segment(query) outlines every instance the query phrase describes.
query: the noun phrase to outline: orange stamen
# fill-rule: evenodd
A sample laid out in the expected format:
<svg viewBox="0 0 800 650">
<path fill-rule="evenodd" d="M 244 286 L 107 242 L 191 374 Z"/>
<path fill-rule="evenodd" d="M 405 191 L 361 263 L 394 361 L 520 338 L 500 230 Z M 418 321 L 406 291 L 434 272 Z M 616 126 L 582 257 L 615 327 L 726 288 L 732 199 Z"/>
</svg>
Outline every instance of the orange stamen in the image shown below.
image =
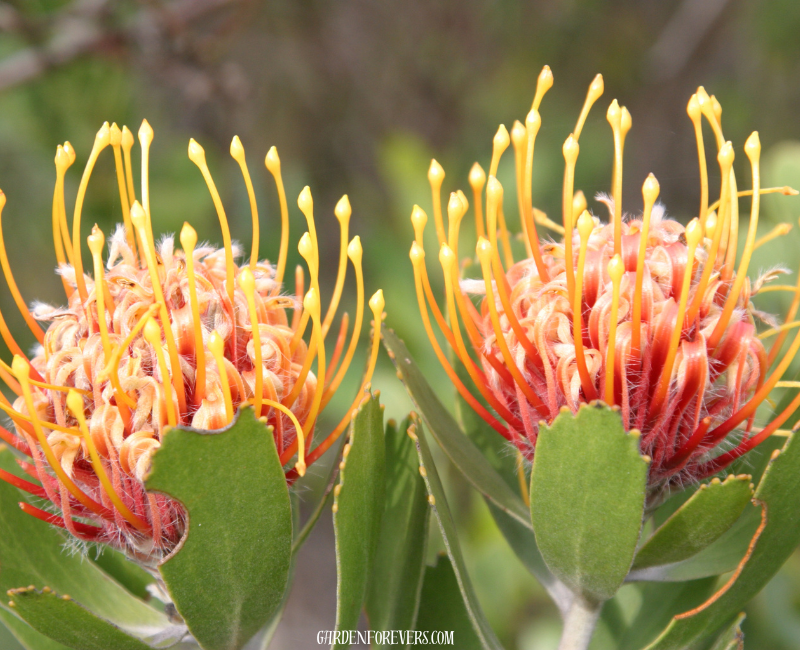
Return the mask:
<svg viewBox="0 0 800 650">
<path fill-rule="evenodd" d="M 554 83 L 554 78 L 551 70 L 549 66 L 545 65 L 538 76 L 536 90 L 531 109 L 538 111 L 542 100 L 544 96 Z"/>
<path fill-rule="evenodd" d="M 614 382 L 617 324 L 619 303 L 620 285 L 624 270 L 621 255 L 615 254 L 608 264 L 607 270 L 612 282 L 612 302 L 610 314 L 605 373 L 604 401 L 610 406 L 614 406 Z"/>
<path fill-rule="evenodd" d="M 3 271 L 6 282 L 14 300 L 28 327 L 41 344 L 44 340 L 44 332 L 35 320 L 31 314 L 21 295 L 12 273 L 6 252 L 2 230 L 2 214 L 6 201 L 6 195 L 0 190 L 0 264 L 2 264 Z"/>
<path fill-rule="evenodd" d="M 431 187 L 434 218 L 437 236 L 440 245 L 446 241 L 446 235 L 443 221 L 443 217 L 441 203 L 441 189 L 443 181 L 445 177 L 445 172 L 439 163 L 433 158 L 428 171 L 428 179 Z"/>
<path fill-rule="evenodd" d="M 251 210 L 252 226 L 252 244 L 250 264 L 251 271 L 254 271 L 258 262 L 259 236 L 259 223 L 257 205 L 252 182 L 246 162 L 245 152 L 242 144 L 238 136 L 234 136 L 230 148 L 230 154 L 239 165 L 244 179 L 248 195 Z"/>
<path fill-rule="evenodd" d="M 265 166 L 269 170 L 275 181 L 279 196 L 280 209 L 281 213 L 281 238 L 278 263 L 276 270 L 276 282 L 280 285 L 283 281 L 288 251 L 289 235 L 288 207 L 284 185 L 282 179 L 280 159 L 276 147 L 272 146 L 265 157 Z"/>
<path fill-rule="evenodd" d="M 85 443 L 88 449 L 92 466 L 107 495 L 116 509 L 122 516 L 127 521 L 138 530 L 146 533 L 150 531 L 150 527 L 128 508 L 114 489 L 102 463 L 101 459 L 89 431 L 84 412 L 84 404 L 83 399 L 76 391 L 69 391 L 66 401 L 69 409 L 76 418 Z"/>
<path fill-rule="evenodd" d="M 532 255 L 530 247 L 526 216 L 524 180 L 525 180 L 525 161 L 527 146 L 527 132 L 524 125 L 518 120 L 515 120 L 511 132 L 511 138 L 514 149 L 515 159 L 515 176 L 519 218 L 521 223 L 522 233 L 526 248 L 528 257 Z"/>
<path fill-rule="evenodd" d="M 641 355 L 641 323 L 642 301 L 642 291 L 645 267 L 646 254 L 652 210 L 660 191 L 660 186 L 655 176 L 651 173 L 644 182 L 642 190 L 644 202 L 644 208 L 637 263 L 635 286 L 633 297 L 631 341 L 631 354 L 638 359 Z"/>
</svg>

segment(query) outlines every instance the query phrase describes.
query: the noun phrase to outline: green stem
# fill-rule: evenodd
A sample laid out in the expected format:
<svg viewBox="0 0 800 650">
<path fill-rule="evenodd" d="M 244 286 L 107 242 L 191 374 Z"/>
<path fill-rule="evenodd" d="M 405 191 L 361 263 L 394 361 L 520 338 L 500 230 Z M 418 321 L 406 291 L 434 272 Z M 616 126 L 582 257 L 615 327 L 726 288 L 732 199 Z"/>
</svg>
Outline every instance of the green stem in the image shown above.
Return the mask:
<svg viewBox="0 0 800 650">
<path fill-rule="evenodd" d="M 577 593 L 566 614 L 562 635 L 558 650 L 586 650 L 589 646 L 602 606 L 602 602 L 591 601 Z"/>
</svg>

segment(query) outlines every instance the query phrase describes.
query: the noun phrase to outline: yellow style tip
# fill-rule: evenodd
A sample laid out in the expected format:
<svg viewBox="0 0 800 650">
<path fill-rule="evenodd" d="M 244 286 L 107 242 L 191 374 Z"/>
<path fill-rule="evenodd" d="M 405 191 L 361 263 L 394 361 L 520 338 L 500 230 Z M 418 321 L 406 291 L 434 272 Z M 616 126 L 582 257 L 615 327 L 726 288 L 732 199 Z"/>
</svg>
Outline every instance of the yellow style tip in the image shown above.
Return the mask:
<svg viewBox="0 0 800 650">
<path fill-rule="evenodd" d="M 199 167 L 203 167 L 206 163 L 205 158 L 205 153 L 203 147 L 193 138 L 191 138 L 188 147 L 188 156 L 192 162 Z"/>
<path fill-rule="evenodd" d="M 140 203 L 138 201 L 134 201 L 133 205 L 131 207 L 130 214 L 133 225 L 138 229 L 144 227 L 146 224 L 146 214 Z"/>
<path fill-rule="evenodd" d="M 582 241 L 588 241 L 589 236 L 592 234 L 595 225 L 594 220 L 588 210 L 584 209 L 581 213 L 577 221 L 577 227 Z"/>
<path fill-rule="evenodd" d="M 734 150 L 731 141 L 727 141 L 720 149 L 717 157 L 720 164 L 723 168 L 728 169 L 732 166 L 735 158 Z"/>
<path fill-rule="evenodd" d="M 712 211 L 707 215 L 705 223 L 706 236 L 710 238 L 714 236 L 715 229 L 717 224 L 717 215 L 716 211 Z"/>
<path fill-rule="evenodd" d="M 578 156 L 580 148 L 578 143 L 573 134 L 570 134 L 565 141 L 562 150 L 565 160 L 569 164 L 574 164 Z"/>
<path fill-rule="evenodd" d="M 660 185 L 655 176 L 651 172 L 644 181 L 642 191 L 645 202 L 652 205 L 656 200 L 660 191 Z"/>
<path fill-rule="evenodd" d="M 121 144 L 125 149 L 129 149 L 133 146 L 134 142 L 134 138 L 132 133 L 126 125 L 123 125 L 122 130 L 121 140 Z"/>
<path fill-rule="evenodd" d="M 69 158 L 69 162 L 68 166 L 71 166 L 75 161 L 76 157 L 76 153 L 73 147 L 69 141 L 65 141 L 63 145 L 64 150 Z"/>
<path fill-rule="evenodd" d="M 243 291 L 249 296 L 253 295 L 255 291 L 255 279 L 253 274 L 249 267 L 245 266 L 240 273 L 238 278 L 238 282 Z"/>
<path fill-rule="evenodd" d="M 298 196 L 298 206 L 303 213 L 307 216 L 313 209 L 313 200 L 309 186 L 305 186 Z"/>
<path fill-rule="evenodd" d="M 88 246 L 92 255 L 97 256 L 101 255 L 105 240 L 103 233 L 96 224 L 93 226 L 92 233 L 87 238 Z"/>
<path fill-rule="evenodd" d="M 305 232 L 298 242 L 298 250 L 302 256 L 306 261 L 308 263 L 314 259 L 313 254 L 314 250 L 312 241 L 309 233 Z"/>
<path fill-rule="evenodd" d="M 541 96 L 545 93 L 553 86 L 554 78 L 552 71 L 549 65 L 544 65 L 537 79 L 537 95 L 540 94 L 539 91 L 541 89 Z"/>
<path fill-rule="evenodd" d="M 144 327 L 144 338 L 150 345 L 156 346 L 161 344 L 161 329 L 155 320 L 151 316 L 147 321 Z"/>
<path fill-rule="evenodd" d="M 316 289 L 311 287 L 305 295 L 303 301 L 303 305 L 304 309 L 313 315 L 318 316 L 320 308 L 320 302 L 319 295 Z"/>
<path fill-rule="evenodd" d="M 440 263 L 446 272 L 451 272 L 456 263 L 455 254 L 448 244 L 443 243 L 440 248 L 439 257 Z"/>
<path fill-rule="evenodd" d="M 490 242 L 485 237 L 480 237 L 477 243 L 476 248 L 476 253 L 481 263 L 489 263 L 491 260 L 492 250 L 492 246 Z"/>
<path fill-rule="evenodd" d="M 224 352 L 224 341 L 221 335 L 214 329 L 209 336 L 207 342 L 207 346 L 215 357 L 222 357 Z"/>
<path fill-rule="evenodd" d="M 351 217 L 352 211 L 351 205 L 349 201 L 348 195 L 345 194 L 340 198 L 335 207 L 334 214 L 340 223 L 347 223 Z"/>
<path fill-rule="evenodd" d="M 589 98 L 592 103 L 596 101 L 604 92 L 604 80 L 602 74 L 598 73 L 594 78 L 589 88 Z"/>
<path fill-rule="evenodd" d="M 460 188 L 456 193 L 456 194 L 460 201 L 463 207 L 463 211 L 462 215 L 467 212 L 469 206 L 469 202 L 466 196 Z"/>
<path fill-rule="evenodd" d="M 109 133 L 110 143 L 114 148 L 120 146 L 122 139 L 122 132 L 118 125 L 115 122 L 111 125 Z"/>
<path fill-rule="evenodd" d="M 698 123 L 701 117 L 701 110 L 697 94 L 693 94 L 690 99 L 687 106 L 687 113 L 692 121 L 695 123 Z"/>
<path fill-rule="evenodd" d="M 541 118 L 539 113 L 536 109 L 532 109 L 526 116 L 526 130 L 529 130 L 533 133 L 537 133 L 541 125 Z"/>
<path fill-rule="evenodd" d="M 580 215 L 584 211 L 587 209 L 587 202 L 584 194 L 580 189 L 573 195 L 573 215 L 576 214 Z"/>
<path fill-rule="evenodd" d="M 505 125 L 501 124 L 498 129 L 493 139 L 493 145 L 495 149 L 501 152 L 505 150 L 509 146 L 510 142 L 510 137 Z"/>
<path fill-rule="evenodd" d="M 495 176 L 489 176 L 487 187 L 487 198 L 491 201 L 499 203 L 502 199 L 503 195 L 503 186 L 497 179 Z"/>
<path fill-rule="evenodd" d="M 632 119 L 631 115 L 626 107 L 622 105 L 621 110 L 620 127 L 623 139 L 630 130 L 632 126 Z"/>
<path fill-rule="evenodd" d="M 154 132 L 151 126 L 148 121 L 144 118 L 138 132 L 140 143 L 143 147 L 148 147 L 152 142 L 154 136 Z"/>
<path fill-rule="evenodd" d="M 620 254 L 615 254 L 608 263 L 607 271 L 613 283 L 618 285 L 624 273 L 624 265 Z"/>
<path fill-rule="evenodd" d="M 304 460 L 298 459 L 295 465 L 295 468 L 299 476 L 302 477 L 304 476 L 306 472 L 307 466 Z"/>
<path fill-rule="evenodd" d="M 184 222 L 180 234 L 180 241 L 184 251 L 188 254 L 193 250 L 197 243 L 197 234 L 195 230 L 188 222 Z"/>
<path fill-rule="evenodd" d="M 481 191 L 486 182 L 486 173 L 478 162 L 475 162 L 472 166 L 469 173 L 469 182 L 472 189 L 476 192 Z"/>
<path fill-rule="evenodd" d="M 108 122 L 104 122 L 100 129 L 98 131 L 96 135 L 95 142 L 96 147 L 102 148 L 110 144 L 110 128 Z"/>
<path fill-rule="evenodd" d="M 362 247 L 359 236 L 355 236 L 349 243 L 347 251 L 348 257 L 354 265 L 356 264 L 360 264 L 362 257 Z"/>
<path fill-rule="evenodd" d="M 614 99 L 609 106 L 606 117 L 610 125 L 614 128 L 620 128 L 621 116 L 621 110 L 617 99 Z"/>
<path fill-rule="evenodd" d="M 463 202 L 457 192 L 451 192 L 448 202 L 447 209 L 448 219 L 451 221 L 459 221 L 463 216 L 465 211 Z"/>
<path fill-rule="evenodd" d="M 280 160 L 276 146 L 272 146 L 269 150 L 265 158 L 265 166 L 273 175 L 277 175 L 280 171 Z"/>
<path fill-rule="evenodd" d="M 239 135 L 235 135 L 232 140 L 230 147 L 230 155 L 241 165 L 245 159 L 245 153 L 244 148 L 238 136 Z"/>
<path fill-rule="evenodd" d="M 511 139 L 515 149 L 521 150 L 525 144 L 527 136 L 527 132 L 525 127 L 519 120 L 515 120 L 511 132 Z"/>
<path fill-rule="evenodd" d="M 689 249 L 692 249 L 696 247 L 702 239 L 704 234 L 703 231 L 703 227 L 697 218 L 693 218 L 687 225 L 685 231 L 685 235 Z"/>
<path fill-rule="evenodd" d="M 369 300 L 369 305 L 375 320 L 376 326 L 379 326 L 385 306 L 385 301 L 382 289 L 378 289 Z"/>
<path fill-rule="evenodd" d="M 84 401 L 82 396 L 75 390 L 69 390 L 66 399 L 66 403 L 69 410 L 76 418 L 80 419 L 84 417 Z"/>
<path fill-rule="evenodd" d="M 444 179 L 445 175 L 444 169 L 442 167 L 435 159 L 432 159 L 429 167 L 428 174 L 428 179 L 431 184 L 435 186 L 440 186 Z"/>
<path fill-rule="evenodd" d="M 409 254 L 411 260 L 413 265 L 415 266 L 423 261 L 425 257 L 425 252 L 423 248 L 415 241 L 412 244 Z"/>
<path fill-rule="evenodd" d="M 28 364 L 22 356 L 14 355 L 12 362 L 12 371 L 18 381 L 22 382 L 28 380 L 30 369 Z"/>
<path fill-rule="evenodd" d="M 63 145 L 58 145 L 56 154 L 55 159 L 55 164 L 58 172 L 62 173 L 71 166 L 72 160 Z"/>
<path fill-rule="evenodd" d="M 757 131 L 755 131 L 748 137 L 744 148 L 747 155 L 751 162 L 758 160 L 761 152 L 761 146 L 759 136 Z"/>
<path fill-rule="evenodd" d="M 411 222 L 415 232 L 415 236 L 422 244 L 422 237 L 428 218 L 424 210 L 417 205 L 414 205 L 411 216 Z"/>
</svg>

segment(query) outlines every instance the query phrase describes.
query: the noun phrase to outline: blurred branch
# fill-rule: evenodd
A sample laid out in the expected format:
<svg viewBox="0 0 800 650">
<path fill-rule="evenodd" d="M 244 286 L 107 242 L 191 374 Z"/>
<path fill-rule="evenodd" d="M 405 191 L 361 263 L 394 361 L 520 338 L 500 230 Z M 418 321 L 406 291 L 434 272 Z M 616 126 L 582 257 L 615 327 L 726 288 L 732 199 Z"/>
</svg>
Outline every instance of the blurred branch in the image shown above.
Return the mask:
<svg viewBox="0 0 800 650">
<path fill-rule="evenodd" d="M 41 31 L 53 35 L 41 44 L 34 44 L 24 48 L 0 61 L 0 91 L 31 80 L 51 69 L 65 65 L 86 54 L 112 46 L 128 45 L 151 40 L 153 34 L 174 34 L 183 30 L 192 23 L 228 5 L 234 4 L 242 0 L 174 0 L 168 3 L 150 3 L 155 6 L 140 9 L 126 24 L 116 26 L 111 19 L 111 13 L 114 3 L 109 0 L 77 0 L 48 19 L 46 27 Z M 0 3 L 0 30 L 24 36 L 30 31 L 23 17 L 7 3 Z"/>
<path fill-rule="evenodd" d="M 663 80 L 674 78 L 681 72 L 727 5 L 730 0 L 684 0 L 665 27 L 658 40 L 649 52 L 650 68 L 656 76 Z"/>
</svg>

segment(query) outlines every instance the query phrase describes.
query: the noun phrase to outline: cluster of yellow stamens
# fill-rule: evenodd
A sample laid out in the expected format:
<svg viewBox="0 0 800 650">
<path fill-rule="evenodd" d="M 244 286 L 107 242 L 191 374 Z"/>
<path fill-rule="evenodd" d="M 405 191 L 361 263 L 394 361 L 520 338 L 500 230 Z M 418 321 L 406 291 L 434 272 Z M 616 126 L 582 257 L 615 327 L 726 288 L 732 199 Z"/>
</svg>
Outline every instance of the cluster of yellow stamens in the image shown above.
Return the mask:
<svg viewBox="0 0 800 650">
<path fill-rule="evenodd" d="M 0 408 L 13 420 L 15 434 L 0 428 L 0 437 L 33 459 L 19 463 L 38 485 L 3 472 L 0 477 L 55 504 L 59 516 L 22 503 L 29 513 L 66 528 L 79 538 L 111 543 L 147 562 L 167 554 L 182 537 L 184 522 L 181 506 L 162 495 L 148 494 L 143 484 L 152 456 L 170 427 L 181 425 L 220 430 L 231 423 L 239 406 L 251 405 L 260 419 L 273 428 L 274 441 L 290 482 L 326 451 L 346 427 L 376 364 L 384 303 L 381 290 L 368 301 L 375 321 L 369 364 L 355 402 L 338 425 L 312 449 L 315 424 L 340 385 L 355 354 L 363 324 L 365 295 L 360 238 L 349 239 L 350 203 L 345 195 L 334 209 L 341 231 L 341 248 L 334 292 L 324 313 L 319 282 L 319 253 L 310 188 L 304 188 L 297 202 L 309 228 L 298 243 L 310 277 L 307 291 L 303 267 L 296 268 L 294 296 L 282 293 L 289 243 L 289 215 L 278 153 L 273 146 L 264 161 L 277 186 L 281 212 L 281 232 L 277 265 L 259 259 L 259 219 L 253 186 L 239 137 L 234 138 L 229 151 L 241 168 L 251 206 L 253 241 L 248 263 L 238 264 L 239 250 L 232 240 L 225 211 L 200 145 L 191 139 L 188 154 L 206 180 L 221 226 L 223 249 L 198 244 L 197 232 L 186 222 L 180 233 L 180 250 L 169 236 L 156 243 L 152 230 L 148 168 L 153 132 L 146 120 L 138 132 L 141 149 L 141 200 L 136 199 L 131 158 L 134 136 L 126 127 L 104 124 L 97 134 L 78 189 L 70 233 L 64 195 L 64 179 L 76 156 L 71 144 L 58 145 L 52 219 L 56 258 L 69 305 L 65 308 L 27 307 L 12 276 L 0 231 L 0 259 L 9 289 L 25 320 L 42 347 L 30 359 L 19 348 L 0 313 L 0 334 L 15 356 L 10 366 L 0 361 L 0 377 L 18 398 L 11 404 L 0 392 Z M 124 222 L 109 240 L 104 264 L 105 236 L 95 225 L 87 239 L 93 274 L 85 274 L 81 242 L 81 215 L 89 180 L 100 153 L 112 147 Z M 345 312 L 331 357 L 326 356 L 325 339 L 334 320 L 344 288 L 348 258 L 356 271 L 357 308 L 351 333 Z M 6 197 L 0 193 L 0 214 Z M 49 320 L 46 332 L 38 324 Z"/>
<path fill-rule="evenodd" d="M 463 277 L 458 255 L 459 228 L 469 204 L 461 190 L 449 194 L 446 229 L 440 200 L 445 171 L 434 159 L 428 173 L 445 290 L 446 314 L 438 306 L 427 275 L 423 239 L 427 216 L 417 205 L 410 216 L 416 237 L 410 252 L 423 322 L 436 354 L 461 395 L 494 429 L 516 445 L 522 457 L 532 458 L 541 421 L 550 422 L 563 407 L 576 412 L 580 403 L 600 399 L 620 409 L 625 429 L 641 431 L 641 451 L 652 457 L 650 480 L 653 485 L 705 476 L 722 468 L 779 428 L 800 404 L 800 395 L 764 429 L 754 430 L 754 412 L 778 383 L 800 347 L 800 332 L 771 373 L 800 304 L 800 284 L 788 288 L 796 295 L 783 326 L 757 334 L 755 318 L 769 320 L 750 300 L 778 273 L 770 272 L 752 285 L 747 274 L 754 249 L 790 230 L 785 223 L 758 240 L 760 196 L 769 193 L 797 194 L 790 188 L 761 188 L 759 134 L 749 136 L 744 148 L 751 164 L 753 189 L 739 192 L 733 168 L 733 146 L 722 137 L 720 104 L 701 87 L 689 102 L 688 113 L 695 128 L 700 168 L 701 202 L 698 215 L 685 226 L 668 218 L 658 201 L 659 185 L 652 173 L 643 183 L 643 212 L 637 216 L 622 213 L 623 150 L 633 120 L 625 107 L 612 100 L 606 115 L 613 134 L 614 153 L 611 194 L 596 197 L 610 210 L 609 224 L 590 214 L 583 192 L 575 191 L 575 170 L 580 148 L 579 139 L 591 107 L 604 92 L 600 74 L 592 82 L 575 128 L 563 144 L 562 226 L 533 207 L 531 183 L 535 140 L 541 124 L 539 106 L 554 79 L 546 65 L 539 77 L 534 100 L 524 123 L 516 121 L 510 135 L 502 124 L 495 135 L 488 176 L 477 162 L 468 175 L 473 195 L 479 279 Z M 518 210 L 527 256 L 516 263 L 503 211 L 503 188 L 496 176 L 502 153 L 514 143 Z M 715 135 L 721 176 L 720 199 L 709 206 L 709 181 L 701 121 L 706 120 Z M 429 315 L 429 309 L 483 401 L 472 395 L 437 342 Z M 739 200 L 752 195 L 750 219 L 742 256 L 737 264 Z M 536 225 L 563 235 L 562 241 L 541 241 Z M 761 340 L 777 334 L 775 342 L 768 354 Z M 480 295 L 480 310 L 470 295 Z"/>
</svg>

